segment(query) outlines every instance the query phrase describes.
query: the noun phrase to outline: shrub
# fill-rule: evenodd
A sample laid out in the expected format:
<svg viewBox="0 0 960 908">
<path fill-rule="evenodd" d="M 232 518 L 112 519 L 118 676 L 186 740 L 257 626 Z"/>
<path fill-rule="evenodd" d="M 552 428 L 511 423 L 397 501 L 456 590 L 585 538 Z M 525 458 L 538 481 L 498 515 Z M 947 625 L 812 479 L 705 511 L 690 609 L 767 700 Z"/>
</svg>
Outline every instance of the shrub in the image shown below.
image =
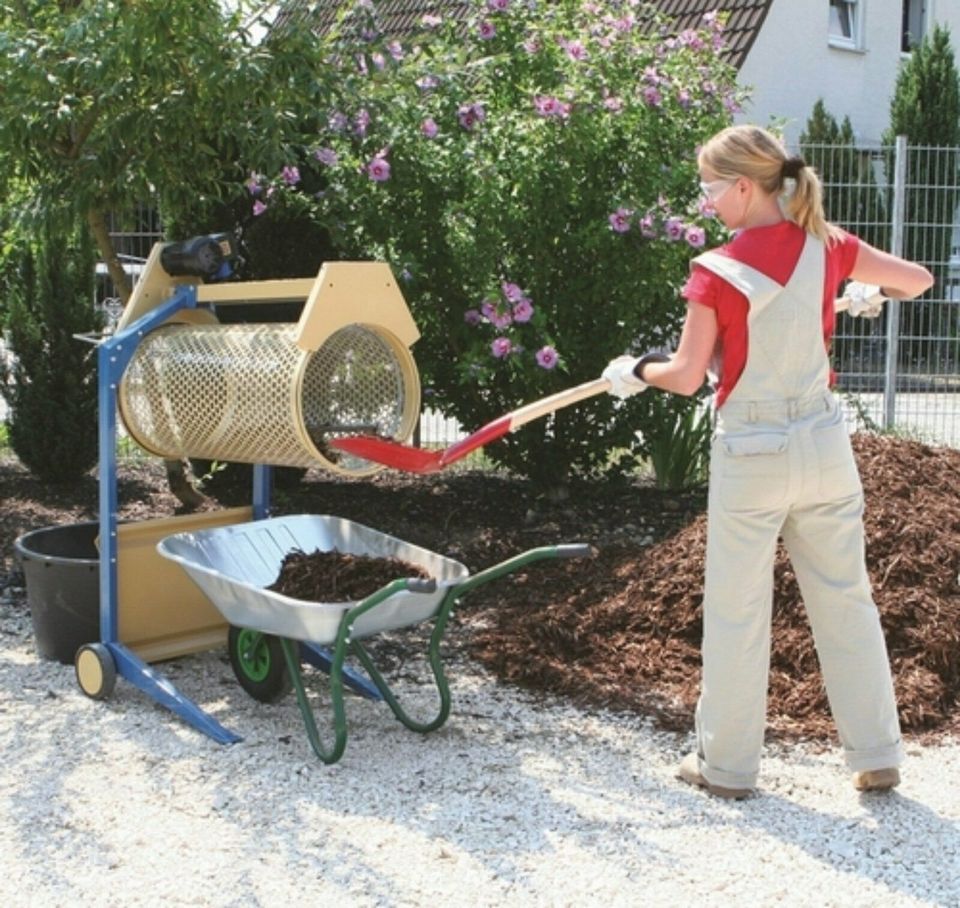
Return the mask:
<svg viewBox="0 0 960 908">
<path fill-rule="evenodd" d="M 10 368 L 3 366 L 3 393 L 10 410 L 8 424 L 10 447 L 28 470 L 47 482 L 71 482 L 88 470 L 97 462 L 97 406 L 96 361 L 93 347 L 74 338 L 74 334 L 97 330 L 100 320 L 93 306 L 94 247 L 81 230 L 64 237 L 62 233 L 45 229 L 33 245 L 21 248 L 18 267 L 6 275 L 5 292 L 8 301 L 5 326 L 14 362 Z"/>
<path fill-rule="evenodd" d="M 701 30 L 672 35 L 653 14 L 610 0 L 560 0 L 549 5 L 487 0 L 466 25 L 426 23 L 433 30 L 408 46 L 373 38 L 374 22 L 360 28 L 346 21 L 331 49 L 337 94 L 309 146 L 279 174 L 252 173 L 248 187 L 252 209 L 263 214 L 281 205 L 307 207 L 346 256 L 382 258 L 393 265 L 423 335 L 415 350 L 428 403 L 471 428 L 533 399 L 597 376 L 612 355 L 668 344 L 678 332 L 685 308 L 677 296 L 692 251 L 717 229 L 698 206 L 695 147 L 728 121 L 737 104 L 733 71 L 721 62 L 722 20 L 708 15 Z M 488 449 L 488 456 L 546 486 L 606 469 L 611 447 L 637 447 L 634 432 L 648 416 L 647 408 L 603 397 L 527 427 Z M 360 31 L 364 44 L 348 37 Z"/>
<path fill-rule="evenodd" d="M 897 135 L 905 135 L 911 147 L 907 162 L 903 256 L 924 263 L 937 278 L 941 298 L 948 298 L 952 241 L 957 209 L 960 202 L 960 152 L 960 74 L 957 69 L 949 29 L 939 23 L 901 65 L 890 107 L 890 126 L 884 141 L 892 145 Z M 958 325 L 952 307 L 921 299 L 901 304 L 901 335 L 923 337 L 933 333 L 948 337 L 955 334 Z M 951 359 L 951 347 L 934 341 L 927 355 L 930 360 Z M 909 345 L 903 345 L 901 357 L 909 356 Z M 893 171 L 893 154 L 888 157 L 888 167 Z"/>
</svg>

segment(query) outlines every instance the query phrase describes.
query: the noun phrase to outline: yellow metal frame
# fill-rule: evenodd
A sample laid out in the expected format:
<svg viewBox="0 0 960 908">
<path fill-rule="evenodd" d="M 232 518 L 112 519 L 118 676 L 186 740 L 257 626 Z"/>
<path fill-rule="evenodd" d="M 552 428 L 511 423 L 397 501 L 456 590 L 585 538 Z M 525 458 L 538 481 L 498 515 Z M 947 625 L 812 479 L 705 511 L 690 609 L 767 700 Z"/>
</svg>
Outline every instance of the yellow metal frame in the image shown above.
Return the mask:
<svg viewBox="0 0 960 908">
<path fill-rule="evenodd" d="M 169 535 L 249 522 L 253 519 L 253 507 L 239 507 L 208 512 L 119 524 L 117 529 L 118 551 L 118 639 L 146 662 L 156 662 L 225 645 L 228 626 L 220 613 L 180 566 L 160 556 L 157 550 L 158 542 Z"/>
<path fill-rule="evenodd" d="M 316 351 L 326 338 L 341 328 L 353 324 L 364 324 L 386 329 L 408 348 L 421 336 L 388 264 L 380 262 L 326 262 L 314 278 L 204 284 L 196 277 L 172 277 L 163 269 L 160 260 L 163 244 L 155 244 L 127 305 L 115 329 L 118 333 L 135 321 L 168 300 L 176 288 L 188 285 L 196 286 L 197 302 L 207 304 L 249 304 L 306 300 L 298 325 L 296 345 L 305 351 Z M 216 319 L 207 309 L 181 311 L 170 320 L 176 323 L 215 323 Z"/>
</svg>

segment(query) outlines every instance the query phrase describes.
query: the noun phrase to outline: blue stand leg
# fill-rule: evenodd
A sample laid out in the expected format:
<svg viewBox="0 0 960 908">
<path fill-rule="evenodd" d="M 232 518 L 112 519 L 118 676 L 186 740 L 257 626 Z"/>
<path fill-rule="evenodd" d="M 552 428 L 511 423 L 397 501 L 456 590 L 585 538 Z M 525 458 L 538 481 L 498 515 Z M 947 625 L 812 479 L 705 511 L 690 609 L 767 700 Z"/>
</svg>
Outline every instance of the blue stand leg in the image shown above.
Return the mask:
<svg viewBox="0 0 960 908">
<path fill-rule="evenodd" d="M 343 682 L 356 693 L 368 699 L 379 701 L 384 699 L 376 686 L 364 675 L 343 664 L 341 669 Z M 310 664 L 329 674 L 333 663 L 333 658 L 329 650 L 316 644 L 300 642 L 300 656 Z"/>
<path fill-rule="evenodd" d="M 168 708 L 196 729 L 222 744 L 235 743 L 243 739 L 226 728 L 192 701 L 182 695 L 170 681 L 143 661 L 124 645 L 114 642 L 106 644 L 114 658 L 119 674 L 164 707 Z"/>
</svg>

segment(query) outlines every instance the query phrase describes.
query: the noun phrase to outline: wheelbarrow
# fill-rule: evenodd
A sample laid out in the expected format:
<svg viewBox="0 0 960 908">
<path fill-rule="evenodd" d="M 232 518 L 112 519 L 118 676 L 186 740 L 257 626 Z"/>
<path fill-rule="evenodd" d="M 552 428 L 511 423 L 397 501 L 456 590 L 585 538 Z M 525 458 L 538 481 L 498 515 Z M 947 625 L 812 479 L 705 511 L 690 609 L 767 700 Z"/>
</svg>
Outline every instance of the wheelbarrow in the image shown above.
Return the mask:
<svg viewBox="0 0 960 908">
<path fill-rule="evenodd" d="M 312 749 L 324 763 L 333 764 L 342 757 L 348 736 L 344 702 L 344 664 L 348 655 L 354 655 L 398 720 L 410 730 L 425 734 L 440 728 L 450 715 L 451 697 L 440 654 L 440 645 L 455 604 L 469 591 L 543 558 L 582 557 L 592 554 L 590 545 L 574 544 L 534 548 L 472 575 L 459 562 L 349 520 L 330 515 L 295 515 L 172 535 L 158 543 L 158 553 L 180 564 L 231 625 L 228 643 L 232 667 L 242 688 L 262 702 L 274 702 L 293 687 Z M 362 600 L 342 602 L 308 602 L 265 588 L 276 580 L 285 557 L 294 550 L 309 553 L 318 550 L 401 560 L 422 568 L 431 579 L 397 578 Z M 434 621 L 427 654 L 439 700 L 438 712 L 430 721 L 420 721 L 407 714 L 361 641 L 383 632 L 412 626 L 427 621 Z M 299 655 L 300 644 L 329 647 L 328 671 L 333 735 L 333 745 L 325 746 L 304 687 Z"/>
</svg>

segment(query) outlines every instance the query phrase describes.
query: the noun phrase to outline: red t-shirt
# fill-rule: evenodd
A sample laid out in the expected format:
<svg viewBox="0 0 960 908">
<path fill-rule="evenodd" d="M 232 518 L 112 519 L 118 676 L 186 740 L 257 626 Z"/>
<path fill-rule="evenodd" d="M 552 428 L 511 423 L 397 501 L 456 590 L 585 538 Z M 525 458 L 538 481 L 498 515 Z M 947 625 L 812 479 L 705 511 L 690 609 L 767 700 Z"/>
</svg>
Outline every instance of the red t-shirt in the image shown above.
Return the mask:
<svg viewBox="0 0 960 908">
<path fill-rule="evenodd" d="M 717 347 L 721 363 L 716 405 L 720 406 L 732 390 L 745 367 L 748 343 L 747 318 L 749 305 L 745 296 L 716 274 L 694 263 L 682 294 L 686 299 L 709 307 L 715 311 L 718 325 Z M 716 251 L 750 266 L 783 285 L 787 283 L 799 259 L 806 236 L 805 231 L 794 222 L 785 220 L 774 225 L 745 230 Z M 845 232 L 841 239 L 826 247 L 826 255 L 822 313 L 824 343 L 828 352 L 835 325 L 834 303 L 840 283 L 849 276 L 854 266 L 859 249 L 859 238 Z"/>
</svg>

